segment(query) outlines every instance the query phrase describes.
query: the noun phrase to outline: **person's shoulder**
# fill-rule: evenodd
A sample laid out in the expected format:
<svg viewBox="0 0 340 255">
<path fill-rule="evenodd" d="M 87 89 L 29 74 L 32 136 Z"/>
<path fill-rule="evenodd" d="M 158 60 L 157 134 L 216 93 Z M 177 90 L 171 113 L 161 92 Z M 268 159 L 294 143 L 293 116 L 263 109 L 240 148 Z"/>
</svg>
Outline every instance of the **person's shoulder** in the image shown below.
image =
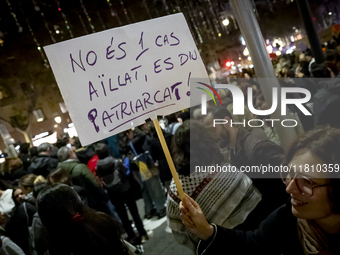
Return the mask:
<svg viewBox="0 0 340 255">
<path fill-rule="evenodd" d="M 40 164 L 41 162 L 46 160 L 46 158 L 39 155 L 35 157 L 30 166 L 32 166 Z"/>
<path fill-rule="evenodd" d="M 290 201 L 287 200 L 287 202 L 279 207 L 273 212 L 274 214 L 275 215 L 280 216 L 284 215 L 286 216 L 290 216 L 288 217 L 292 216 L 294 217 L 291 210 L 291 206 Z"/>
<path fill-rule="evenodd" d="M 110 156 L 107 157 L 103 159 L 98 159 L 97 164 L 105 164 L 103 165 L 110 163 L 111 165 L 112 161 L 114 163 L 116 161 L 114 157 Z"/>
<path fill-rule="evenodd" d="M 97 166 L 96 164 L 97 169 L 97 173 L 102 172 L 100 171 L 105 171 L 107 169 L 113 169 L 111 168 L 115 166 L 117 160 L 116 160 L 111 156 L 105 158 L 103 159 L 99 159 L 97 162 Z"/>
<path fill-rule="evenodd" d="M 58 163 L 58 167 L 61 167 L 69 169 L 71 167 L 78 163 L 79 162 L 73 161 L 63 161 Z"/>
<path fill-rule="evenodd" d="M 35 201 L 31 201 L 31 200 L 29 201 L 25 201 L 26 203 L 27 212 L 31 215 L 34 215 L 35 212 L 36 214 L 37 208 Z"/>
</svg>

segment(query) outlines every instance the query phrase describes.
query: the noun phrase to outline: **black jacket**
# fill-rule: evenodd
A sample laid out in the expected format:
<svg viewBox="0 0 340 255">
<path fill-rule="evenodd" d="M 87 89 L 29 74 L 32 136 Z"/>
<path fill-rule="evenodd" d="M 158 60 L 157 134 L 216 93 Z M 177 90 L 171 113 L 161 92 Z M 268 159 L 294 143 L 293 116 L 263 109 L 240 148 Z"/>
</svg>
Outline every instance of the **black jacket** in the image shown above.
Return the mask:
<svg viewBox="0 0 340 255">
<path fill-rule="evenodd" d="M 21 161 L 22 159 L 24 170 L 27 171 L 30 164 L 31 164 L 30 159 L 30 155 L 28 154 L 21 154 L 20 157 Z"/>
<path fill-rule="evenodd" d="M 97 163 L 97 168 L 96 172 L 99 177 L 101 177 L 104 183 L 103 185 L 108 192 L 110 197 L 119 195 L 128 192 L 130 189 L 130 184 L 127 177 L 127 170 L 124 166 L 121 160 L 115 159 L 111 156 L 104 159 L 99 159 Z"/>
<path fill-rule="evenodd" d="M 23 166 L 20 167 L 11 171 L 11 173 L 5 174 L 3 178 L 8 181 L 10 181 L 11 184 L 17 186 L 18 184 L 18 180 L 23 176 L 27 175 L 27 171 L 24 170 Z"/>
<path fill-rule="evenodd" d="M 172 177 L 171 172 L 164 153 L 159 139 L 157 136 L 157 138 L 153 138 L 149 140 L 150 148 L 150 154 L 154 161 L 158 161 L 159 166 L 158 166 L 160 174 L 160 178 L 163 183 L 166 181 L 171 181 Z M 171 140 L 173 135 L 168 133 L 163 132 L 164 138 L 166 142 L 169 149 L 170 149 L 171 145 Z"/>
<path fill-rule="evenodd" d="M 197 250 L 199 254 L 209 255 L 212 254 L 218 254 L 243 255 L 253 254 L 288 255 L 304 255 L 303 250 L 298 237 L 297 228 L 297 218 L 292 215 L 290 203 L 287 203 L 279 208 L 269 215 L 269 217 L 262 222 L 259 228 L 253 231 L 246 231 L 227 229 L 219 226 L 215 227 L 215 231 L 212 237 L 205 241 L 200 242 Z"/>
<path fill-rule="evenodd" d="M 46 177 L 50 172 L 56 168 L 58 164 L 58 160 L 54 158 L 50 157 L 46 155 L 38 155 L 28 168 L 28 174 L 42 175 L 42 176 Z"/>
<path fill-rule="evenodd" d="M 33 217 L 37 210 L 35 201 L 31 191 L 26 197 L 23 203 L 19 205 L 14 214 L 10 219 L 5 228 L 7 236 L 21 248 L 26 254 L 30 254 L 29 251 L 29 243 L 28 236 L 29 238 L 28 226 L 31 226 Z M 28 217 L 26 216 L 25 207 L 26 205 L 26 209 Z"/>
</svg>

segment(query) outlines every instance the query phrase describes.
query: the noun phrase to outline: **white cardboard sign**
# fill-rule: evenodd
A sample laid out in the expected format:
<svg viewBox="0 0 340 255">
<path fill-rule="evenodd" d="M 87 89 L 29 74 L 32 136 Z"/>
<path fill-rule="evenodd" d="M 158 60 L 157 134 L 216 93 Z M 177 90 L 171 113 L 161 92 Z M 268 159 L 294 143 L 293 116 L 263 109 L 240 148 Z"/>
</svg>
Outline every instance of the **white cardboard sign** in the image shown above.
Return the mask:
<svg viewBox="0 0 340 255">
<path fill-rule="evenodd" d="M 202 79 L 207 80 L 208 76 L 185 19 L 182 13 L 180 13 L 112 29 L 81 37 L 44 47 L 46 53 L 65 102 L 83 145 L 87 145 L 133 127 L 143 124 L 147 118 L 155 119 L 157 115 L 166 115 L 190 107 L 190 79 Z"/>
</svg>

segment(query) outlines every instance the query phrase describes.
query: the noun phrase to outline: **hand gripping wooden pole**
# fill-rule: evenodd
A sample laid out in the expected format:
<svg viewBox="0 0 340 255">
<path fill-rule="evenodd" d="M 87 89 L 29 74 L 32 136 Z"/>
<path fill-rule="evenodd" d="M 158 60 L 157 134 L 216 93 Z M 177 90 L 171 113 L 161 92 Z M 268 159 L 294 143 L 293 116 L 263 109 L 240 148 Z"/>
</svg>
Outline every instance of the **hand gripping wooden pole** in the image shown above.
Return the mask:
<svg viewBox="0 0 340 255">
<path fill-rule="evenodd" d="M 161 128 L 157 119 L 155 119 L 154 121 L 153 119 L 154 126 L 156 130 L 158 136 L 164 153 L 172 175 L 177 188 L 178 193 L 181 200 L 185 197 L 182 186 L 182 184 L 179 178 L 172 159 L 167 145 L 162 132 Z"/>
</svg>

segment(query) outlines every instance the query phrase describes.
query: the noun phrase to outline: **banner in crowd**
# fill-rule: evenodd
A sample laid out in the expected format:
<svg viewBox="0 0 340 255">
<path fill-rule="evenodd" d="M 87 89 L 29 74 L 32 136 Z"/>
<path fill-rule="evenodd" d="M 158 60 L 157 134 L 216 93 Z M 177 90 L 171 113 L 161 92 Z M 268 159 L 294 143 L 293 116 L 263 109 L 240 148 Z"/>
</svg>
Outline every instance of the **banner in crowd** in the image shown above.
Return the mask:
<svg viewBox="0 0 340 255">
<path fill-rule="evenodd" d="M 196 82 L 201 79 L 206 82 L 208 77 L 206 71 L 183 14 L 180 13 L 108 30 L 44 47 L 46 53 L 64 100 L 77 130 L 81 143 L 86 145 L 139 125 L 143 124 L 147 118 L 155 119 L 157 115 L 165 115 L 190 107 L 190 80 L 194 77 Z"/>
</svg>

